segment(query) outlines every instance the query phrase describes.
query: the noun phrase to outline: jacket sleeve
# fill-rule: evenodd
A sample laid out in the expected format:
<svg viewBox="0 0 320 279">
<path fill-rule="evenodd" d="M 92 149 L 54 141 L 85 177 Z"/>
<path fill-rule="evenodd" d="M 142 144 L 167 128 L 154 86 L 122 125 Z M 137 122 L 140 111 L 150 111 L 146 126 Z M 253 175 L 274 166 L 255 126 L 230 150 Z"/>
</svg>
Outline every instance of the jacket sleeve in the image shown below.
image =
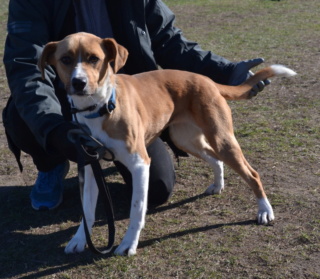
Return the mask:
<svg viewBox="0 0 320 279">
<path fill-rule="evenodd" d="M 54 89 L 53 82 L 56 76 L 52 68 L 47 67 L 46 71 L 45 80 L 42 80 L 40 71 L 36 66 L 44 45 L 50 40 L 50 18 L 51 14 L 48 5 L 48 1 L 38 0 L 34 1 L 26 0 L 11 0 L 9 5 L 8 32 L 5 45 L 4 62 L 9 86 L 11 93 L 11 97 L 21 117 L 26 123 L 40 144 L 45 148 L 48 133 L 64 121 L 61 111 L 61 106 L 55 94 Z"/>
<path fill-rule="evenodd" d="M 189 71 L 205 75 L 217 82 L 227 84 L 228 80 L 233 68 L 233 64 L 228 60 L 209 51 L 205 51 L 195 42 L 190 41 L 183 37 L 181 30 L 174 26 L 175 15 L 173 13 L 161 0 L 150 0 L 147 6 L 147 10 L 146 14 L 148 30 L 152 41 L 152 46 L 157 63 L 163 68 L 177 69 Z"/>
</svg>

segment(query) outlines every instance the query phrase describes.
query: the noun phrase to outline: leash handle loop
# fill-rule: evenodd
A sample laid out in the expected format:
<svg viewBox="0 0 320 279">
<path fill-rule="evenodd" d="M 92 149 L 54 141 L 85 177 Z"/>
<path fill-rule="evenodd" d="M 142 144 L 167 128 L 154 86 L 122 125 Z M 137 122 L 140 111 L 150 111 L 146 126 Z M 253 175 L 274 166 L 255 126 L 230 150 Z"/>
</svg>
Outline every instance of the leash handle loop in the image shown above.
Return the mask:
<svg viewBox="0 0 320 279">
<path fill-rule="evenodd" d="M 106 248 L 102 251 L 96 248 L 92 242 L 85 219 L 85 215 L 83 211 L 83 218 L 85 226 L 86 233 L 86 237 L 87 243 L 91 251 L 97 254 L 104 255 L 112 251 L 115 239 L 115 232 L 114 215 L 111 197 L 108 187 L 106 186 L 101 167 L 97 160 L 91 163 L 91 166 L 101 195 L 102 201 L 104 205 L 107 219 L 109 235 L 108 236 L 108 244 Z"/>
<path fill-rule="evenodd" d="M 83 131 L 75 129 L 68 134 L 70 140 L 75 143 L 78 153 L 78 171 L 79 183 L 82 203 L 82 212 L 84 225 L 84 229 L 88 246 L 92 252 L 100 255 L 104 255 L 111 252 L 113 248 L 115 237 L 115 232 L 114 215 L 111 196 L 108 188 L 105 182 L 102 171 L 101 167 L 98 160 L 104 156 L 106 149 L 102 144 L 92 137 L 89 137 L 99 144 L 94 148 L 94 152 L 87 150 L 91 148 L 83 144 L 86 143 L 86 135 L 83 135 Z M 102 251 L 96 248 L 92 242 L 89 230 L 87 224 L 84 210 L 83 205 L 83 199 L 82 199 L 84 184 L 84 168 L 87 162 L 91 165 L 96 182 L 104 205 L 107 219 L 109 236 L 108 234 L 108 244 L 106 248 Z"/>
</svg>

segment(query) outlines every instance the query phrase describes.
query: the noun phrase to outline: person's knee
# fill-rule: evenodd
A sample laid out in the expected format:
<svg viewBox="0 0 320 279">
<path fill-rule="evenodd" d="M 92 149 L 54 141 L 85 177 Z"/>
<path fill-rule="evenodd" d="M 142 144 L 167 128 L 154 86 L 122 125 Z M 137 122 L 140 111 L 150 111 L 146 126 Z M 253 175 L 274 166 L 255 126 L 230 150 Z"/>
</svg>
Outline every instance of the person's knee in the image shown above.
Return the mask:
<svg viewBox="0 0 320 279">
<path fill-rule="evenodd" d="M 149 207 L 155 207 L 163 204 L 168 201 L 172 194 L 175 182 L 175 174 L 174 165 L 171 157 L 164 143 L 158 138 L 153 144 L 148 147 L 148 153 L 151 158 L 150 172 L 148 197 Z"/>
<path fill-rule="evenodd" d="M 149 180 L 148 201 L 148 207 L 153 208 L 162 205 L 168 201 L 172 194 L 175 182 L 175 174 L 174 169 L 170 167 L 171 168 L 167 168 L 165 173 L 156 171 L 152 168 Z M 129 189 L 132 195 L 132 178 L 131 174 L 126 167 L 119 162 L 114 162 L 118 170 L 124 179 Z M 155 169 L 158 170 L 160 169 Z"/>
<path fill-rule="evenodd" d="M 148 196 L 148 207 L 150 208 L 159 206 L 167 202 L 171 196 L 173 191 L 174 184 L 174 180 L 168 181 L 164 181 L 166 180 L 160 178 L 151 182 L 150 180 L 150 182 Z"/>
<path fill-rule="evenodd" d="M 168 201 L 172 194 L 175 182 L 175 174 L 174 165 L 171 157 L 164 143 L 158 138 L 148 147 L 148 153 L 151 158 L 150 173 L 149 181 L 148 200 L 148 207 L 156 207 L 163 204 Z M 114 161 L 115 165 L 129 187 L 132 191 L 132 177 L 130 172 L 124 165 L 117 161 Z"/>
</svg>

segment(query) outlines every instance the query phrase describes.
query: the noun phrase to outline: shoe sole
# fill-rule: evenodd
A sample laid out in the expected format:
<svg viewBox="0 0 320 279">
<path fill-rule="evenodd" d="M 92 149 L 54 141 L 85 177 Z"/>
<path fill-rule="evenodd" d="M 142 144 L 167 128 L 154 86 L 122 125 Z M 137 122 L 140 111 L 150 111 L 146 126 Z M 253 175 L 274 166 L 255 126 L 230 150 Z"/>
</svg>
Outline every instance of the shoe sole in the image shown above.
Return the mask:
<svg viewBox="0 0 320 279">
<path fill-rule="evenodd" d="M 50 208 L 46 206 L 35 207 L 31 202 L 31 204 L 32 208 L 37 211 L 48 211 L 53 210 L 60 206 L 63 200 L 63 199 L 62 195 L 63 196 L 62 194 L 57 204 L 54 206 Z"/>
</svg>

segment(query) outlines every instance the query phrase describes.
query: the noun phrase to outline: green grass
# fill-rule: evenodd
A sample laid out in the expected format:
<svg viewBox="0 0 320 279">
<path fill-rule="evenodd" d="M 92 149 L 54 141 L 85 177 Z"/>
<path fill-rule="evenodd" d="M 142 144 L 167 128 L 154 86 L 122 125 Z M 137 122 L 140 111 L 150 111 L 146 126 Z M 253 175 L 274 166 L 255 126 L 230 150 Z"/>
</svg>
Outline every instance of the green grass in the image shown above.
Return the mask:
<svg viewBox="0 0 320 279">
<path fill-rule="evenodd" d="M 177 24 L 182 24 L 187 26 L 182 29 L 187 37 L 200 42 L 205 49 L 210 49 L 232 60 L 243 59 L 247 57 L 249 49 L 251 54 L 259 56 L 263 54 L 264 58 L 269 59 L 273 58 L 281 61 L 285 58 L 293 60 L 298 63 L 297 57 L 301 56 L 301 46 L 305 46 L 311 40 L 317 40 L 319 43 L 319 37 L 309 38 L 307 34 L 314 33 L 319 35 L 320 29 L 317 13 L 320 8 L 320 2 L 315 0 L 311 1 L 280 1 L 280 2 L 265 0 L 229 1 L 178 1 L 174 0 L 165 2 L 170 6 L 177 7 L 178 11 L 186 5 L 191 8 L 185 11 L 188 15 L 182 18 L 177 16 Z M 203 30 L 199 32 L 195 25 L 201 23 Z M 315 45 L 311 46 L 312 51 L 317 51 L 317 46 Z M 197 9 L 197 13 L 192 12 Z"/>
</svg>

